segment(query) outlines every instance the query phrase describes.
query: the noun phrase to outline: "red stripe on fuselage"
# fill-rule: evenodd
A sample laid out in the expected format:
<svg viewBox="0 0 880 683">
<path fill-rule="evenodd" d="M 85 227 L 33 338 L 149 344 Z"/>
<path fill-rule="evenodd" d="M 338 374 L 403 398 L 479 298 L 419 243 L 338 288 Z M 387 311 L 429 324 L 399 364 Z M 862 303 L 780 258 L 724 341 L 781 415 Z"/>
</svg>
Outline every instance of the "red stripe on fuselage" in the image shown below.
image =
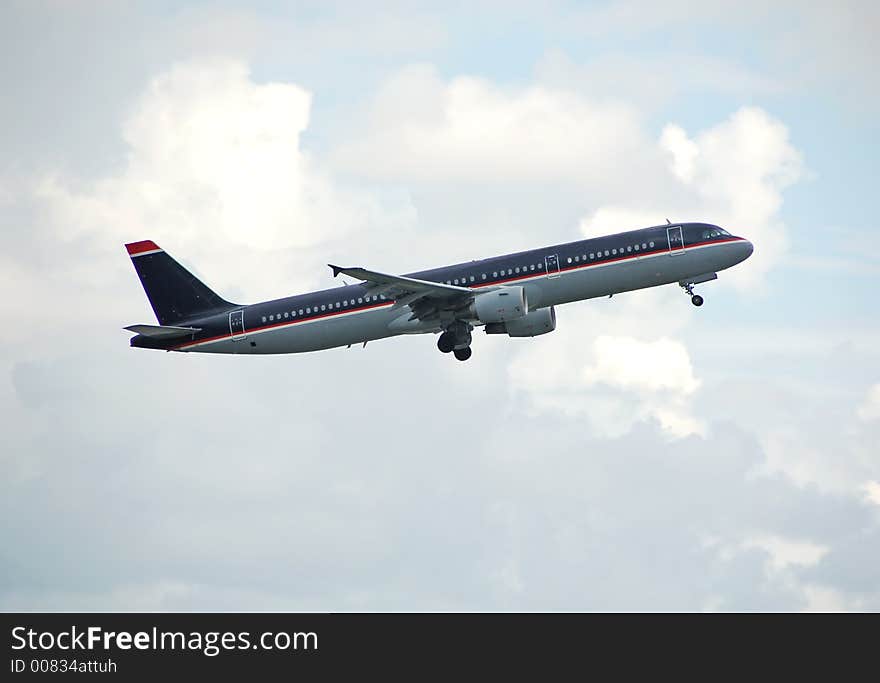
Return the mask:
<svg viewBox="0 0 880 683">
<path fill-rule="evenodd" d="M 396 302 L 387 300 L 357 307 L 324 312 L 318 315 L 312 315 L 308 317 L 293 319 L 267 324 L 252 328 L 246 328 L 245 331 L 237 336 L 246 336 L 252 333 L 260 332 L 271 329 L 317 320 L 347 313 L 351 313 L 360 312 L 385 306 L 393 305 Z M 199 344 L 227 339 L 232 337 L 231 332 L 216 336 L 192 341 L 172 347 L 174 349 L 180 349 Z"/>
<path fill-rule="evenodd" d="M 270 329 L 294 325 L 348 313 L 360 312 L 394 304 L 394 301 L 383 301 L 367 306 L 337 310 L 299 319 L 294 319 L 263 325 L 259 327 L 246 329 L 240 336 L 263 331 Z M 560 268 L 560 273 L 634 259 L 643 256 L 653 256 L 665 254 L 669 254 L 671 250 L 662 248 L 651 251 L 643 251 L 586 263 L 582 262 L 569 264 Z M 546 271 L 530 271 L 526 273 L 512 276 L 503 279 L 464 285 L 474 289 L 527 279 L 542 277 L 547 277 Z M 221 335 L 192 341 L 172 347 L 174 350 L 186 348 L 200 344 L 232 338 L 231 332 Z M 688 245 L 675 251 L 685 251 L 694 247 L 744 241 L 741 237 L 732 237 L 723 240 L 713 239 Z"/>
<path fill-rule="evenodd" d="M 621 256 L 606 257 L 601 260 L 596 259 L 588 262 L 580 261 L 562 266 L 561 263 L 559 273 L 605 265 L 611 263 L 634 259 L 644 256 L 653 256 L 671 253 L 668 247 L 646 251 L 632 252 Z M 478 288 L 538 277 L 547 277 L 546 269 L 510 276 L 506 278 L 467 285 L 472 288 Z M 672 251 L 685 251 L 695 247 L 727 243 L 738 241 L 744 241 L 744 238 L 733 237 L 722 240 L 714 239 L 687 245 L 682 249 L 676 249 Z"/>
</svg>

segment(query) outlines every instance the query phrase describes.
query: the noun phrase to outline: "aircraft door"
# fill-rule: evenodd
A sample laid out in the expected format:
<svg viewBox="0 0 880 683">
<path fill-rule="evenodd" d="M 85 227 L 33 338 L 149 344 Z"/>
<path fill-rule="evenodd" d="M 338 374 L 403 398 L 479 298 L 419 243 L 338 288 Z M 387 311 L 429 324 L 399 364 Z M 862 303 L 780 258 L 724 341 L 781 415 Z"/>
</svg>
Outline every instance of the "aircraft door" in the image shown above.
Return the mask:
<svg viewBox="0 0 880 683">
<path fill-rule="evenodd" d="M 246 338 L 243 320 L 243 310 L 229 312 L 229 326 L 232 340 L 238 340 Z"/>
<path fill-rule="evenodd" d="M 556 253 L 545 257 L 545 264 L 547 277 L 551 278 L 559 276 L 560 272 L 560 266 L 558 256 Z"/>
<path fill-rule="evenodd" d="M 684 246 L 682 230 L 682 226 L 673 226 L 667 228 L 667 235 L 670 255 L 676 255 L 684 252 Z"/>
</svg>

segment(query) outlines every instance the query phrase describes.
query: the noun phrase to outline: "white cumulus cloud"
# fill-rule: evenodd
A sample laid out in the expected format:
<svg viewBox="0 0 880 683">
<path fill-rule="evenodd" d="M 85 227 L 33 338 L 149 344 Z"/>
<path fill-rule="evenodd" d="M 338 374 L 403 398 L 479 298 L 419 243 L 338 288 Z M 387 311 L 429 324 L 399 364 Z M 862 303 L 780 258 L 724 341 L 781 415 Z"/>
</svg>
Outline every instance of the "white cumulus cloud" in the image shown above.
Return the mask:
<svg viewBox="0 0 880 683">
<path fill-rule="evenodd" d="M 441 79 L 433 67 L 418 65 L 405 68 L 387 81 L 370 106 L 368 128 L 337 151 L 337 163 L 371 177 L 467 181 L 490 183 L 497 181 L 561 181 L 578 184 L 592 180 L 600 183 L 605 165 L 596 160 L 634 157 L 643 138 L 636 110 L 628 104 L 610 101 L 595 102 L 576 92 L 537 85 L 509 90 L 474 76 L 458 76 L 447 82 Z"/>
<path fill-rule="evenodd" d="M 586 235 L 602 234 L 614 229 L 624 229 L 623 221 L 642 217 L 642 224 L 658 224 L 658 217 L 671 215 L 672 220 L 704 220 L 721 225 L 736 234 L 746 237 L 755 243 L 756 253 L 747 262 L 724 274 L 724 278 L 742 287 L 759 283 L 762 277 L 784 254 L 788 241 L 785 227 L 779 214 L 782 203 L 782 191 L 804 175 L 802 156 L 790 142 L 786 126 L 758 107 L 743 107 L 721 122 L 691 137 L 680 125 L 670 123 L 664 128 L 657 143 L 657 149 L 666 155 L 666 173 L 677 182 L 673 196 L 652 195 L 649 190 L 633 198 L 632 204 L 603 205 L 587 215 L 581 223 L 581 231 Z"/>
<path fill-rule="evenodd" d="M 97 237 L 116 258 L 122 241 L 152 238 L 176 255 L 199 253 L 199 264 L 229 281 L 210 280 L 217 287 L 245 282 L 254 287 L 271 284 L 296 256 L 295 251 L 338 239 L 370 225 L 394 226 L 396 220 L 365 193 L 342 189 L 303 148 L 300 138 L 310 123 L 311 93 L 293 83 L 255 83 L 246 64 L 227 58 L 183 62 L 154 77 L 132 107 L 121 131 L 129 152 L 119 173 L 83 186 L 57 174 L 43 178 L 36 186 L 36 197 L 46 208 L 61 239 Z M 405 223 L 410 217 L 404 209 L 398 218 Z"/>
<path fill-rule="evenodd" d="M 862 403 L 857 410 L 857 415 L 861 420 L 866 421 L 880 420 L 880 383 L 877 383 L 869 389 Z"/>
<path fill-rule="evenodd" d="M 628 336 L 599 335 L 587 344 L 572 331 L 578 343 L 549 354 L 538 345 L 526 350 L 514 360 L 509 369 L 511 385 L 514 391 L 525 396 L 531 413 L 552 412 L 586 417 L 595 433 L 610 437 L 626 433 L 637 420 L 654 419 L 670 437 L 677 437 L 705 433 L 705 427 L 692 413 L 689 400 L 701 384 L 694 372 L 687 349 L 680 342 L 668 338 L 646 341 Z"/>
</svg>

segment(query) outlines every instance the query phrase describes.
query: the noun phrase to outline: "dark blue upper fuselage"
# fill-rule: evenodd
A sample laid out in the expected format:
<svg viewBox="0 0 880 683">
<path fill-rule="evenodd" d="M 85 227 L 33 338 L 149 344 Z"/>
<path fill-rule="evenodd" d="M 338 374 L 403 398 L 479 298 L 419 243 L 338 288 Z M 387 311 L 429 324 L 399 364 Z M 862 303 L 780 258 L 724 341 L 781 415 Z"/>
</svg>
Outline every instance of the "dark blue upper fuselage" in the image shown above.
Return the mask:
<svg viewBox="0 0 880 683">
<path fill-rule="evenodd" d="M 406 274 L 413 278 L 474 288 L 483 286 L 512 283 L 538 275 L 582 267 L 584 263 L 621 261 L 644 255 L 716 241 L 728 241 L 736 238 L 717 226 L 704 223 L 685 223 L 657 226 L 588 239 Z M 385 297 L 366 293 L 375 286 L 357 284 L 306 293 L 245 306 L 233 305 L 227 310 L 213 311 L 211 315 L 182 321 L 176 324 L 201 328 L 187 343 L 229 334 L 229 310 L 244 309 L 247 332 L 289 323 L 293 320 L 307 320 L 331 316 L 338 312 L 363 310 L 385 304 Z M 165 341 L 136 336 L 131 341 L 132 346 L 155 348 L 175 348 L 181 344 L 181 340 Z"/>
</svg>

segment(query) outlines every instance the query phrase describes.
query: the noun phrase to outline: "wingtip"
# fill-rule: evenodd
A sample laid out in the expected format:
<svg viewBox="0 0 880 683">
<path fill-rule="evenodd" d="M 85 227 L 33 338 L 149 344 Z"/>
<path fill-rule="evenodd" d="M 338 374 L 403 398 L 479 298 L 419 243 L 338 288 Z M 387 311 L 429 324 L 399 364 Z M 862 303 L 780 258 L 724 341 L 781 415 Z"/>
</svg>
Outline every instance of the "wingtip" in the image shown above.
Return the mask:
<svg viewBox="0 0 880 683">
<path fill-rule="evenodd" d="M 327 264 L 332 270 L 334 279 L 337 275 L 338 277 L 339 273 L 344 269 L 340 267 L 332 264 Z"/>
</svg>

